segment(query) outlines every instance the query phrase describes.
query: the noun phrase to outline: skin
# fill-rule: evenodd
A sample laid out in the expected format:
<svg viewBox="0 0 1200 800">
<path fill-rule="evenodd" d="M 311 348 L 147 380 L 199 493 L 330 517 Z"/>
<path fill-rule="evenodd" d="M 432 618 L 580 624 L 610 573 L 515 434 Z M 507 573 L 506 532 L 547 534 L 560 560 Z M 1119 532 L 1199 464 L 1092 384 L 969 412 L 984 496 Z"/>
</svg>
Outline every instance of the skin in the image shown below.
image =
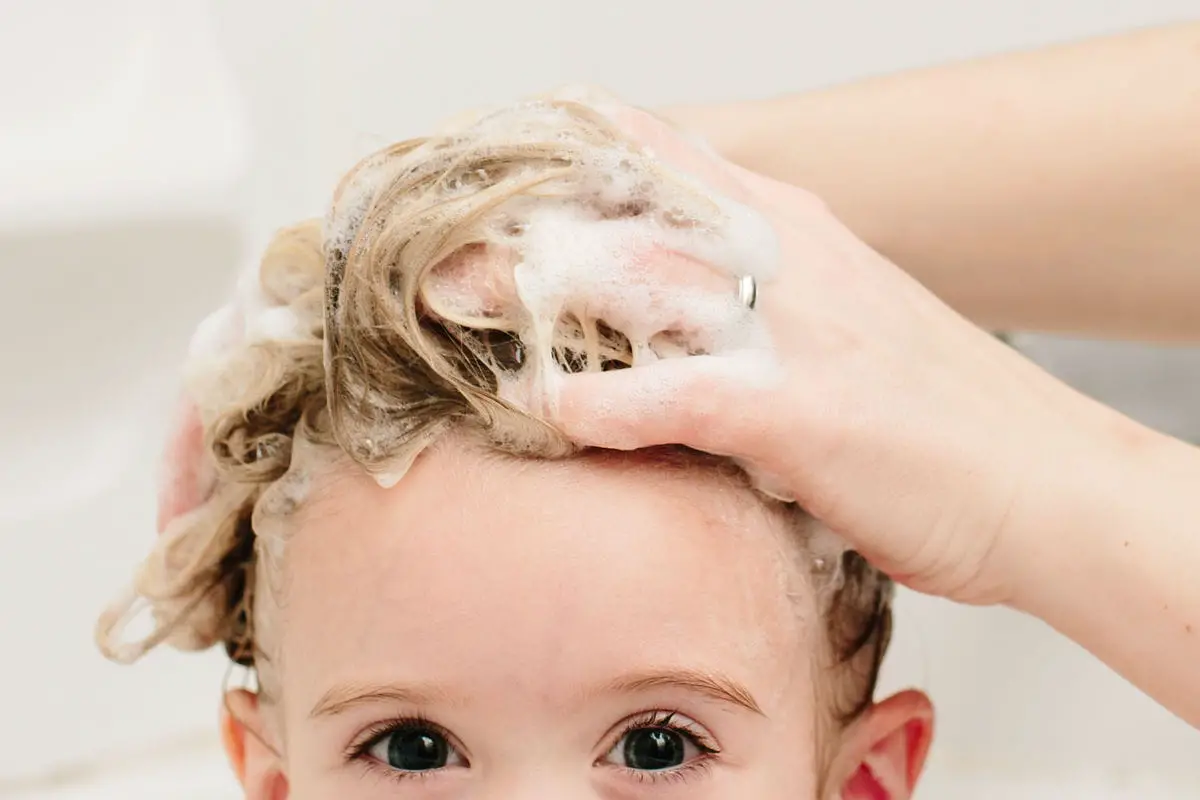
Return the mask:
<svg viewBox="0 0 1200 800">
<path fill-rule="evenodd" d="M 1195 339 L 1197 163 L 1194 145 L 1197 25 L 915 73 L 803 97 L 729 107 L 673 110 L 672 117 L 706 134 L 727 157 L 777 178 L 814 188 L 872 247 L 865 247 L 814 196 L 700 154 L 652 118 L 627 115 L 625 127 L 669 160 L 764 211 L 786 239 L 784 272 L 759 300 L 784 360 L 784 381 L 753 393 L 721 371 L 674 364 L 565 382 L 556 422 L 580 440 L 626 449 L 671 442 L 732 454 L 774 475 L 848 540 L 909 586 L 964 602 L 1005 603 L 1037 615 L 1088 648 L 1180 716 L 1200 726 L 1200 587 L 1190 566 L 1200 562 L 1195 486 L 1200 484 L 1200 455 L 1076 394 L 979 332 L 875 251 L 883 251 L 964 314 L 985 325 L 1171 339 Z M 706 491 L 646 537 L 631 493 L 660 489 L 662 503 L 681 495 L 659 475 L 640 475 L 618 503 L 588 505 L 575 493 L 565 529 L 539 511 L 506 530 L 454 492 L 466 492 L 459 469 L 427 488 L 474 536 L 439 539 L 436 560 L 368 558 L 365 538 L 395 532 L 369 487 L 348 494 L 325 541 L 363 536 L 360 571 L 347 570 L 305 606 L 315 621 L 335 607 L 353 612 L 291 641 L 293 667 L 316 651 L 326 663 L 346 651 L 337 641 L 371 645 L 388 674 L 423 656 L 419 626 L 395 612 L 418 605 L 427 619 L 447 610 L 400 590 L 442 576 L 453 607 L 472 612 L 437 631 L 473 630 L 446 674 L 467 685 L 480 719 L 519 710 L 501 724 L 471 721 L 470 735 L 493 768 L 455 780 L 490 782 L 475 797 L 652 796 L 649 783 L 621 788 L 595 763 L 603 734 L 545 738 L 535 723 L 561 704 L 567 686 L 617 663 L 624 670 L 644 656 L 611 608 L 583 608 L 584 585 L 627 565 L 617 557 L 592 563 L 573 548 L 627 539 L 630 548 L 644 548 L 716 497 Z M 307 707 L 335 676 L 310 676 L 304 686 L 282 670 L 284 691 L 270 703 L 244 692 L 232 693 L 223 726 L 227 750 L 249 798 L 411 795 L 420 790 L 341 768 L 304 727 Z M 828 795 L 846 798 L 907 797 L 924 757 L 930 719 L 926 700 L 909 693 L 877 705 L 834 743 Z M 812 720 L 790 744 L 791 774 L 770 747 L 755 751 L 753 768 L 717 765 L 702 784 L 682 784 L 694 798 L 720 780 L 777 780 L 790 797 L 815 796 Z M 712 579 L 760 553 L 752 547 L 685 574 L 675 560 L 629 591 L 672 585 L 685 601 L 704 580 L 706 601 L 717 596 Z M 581 629 L 596 655 L 585 659 L 571 647 L 533 649 L 552 669 L 532 688 L 505 643 L 535 641 L 538 625 L 549 641 L 572 644 Z M 493 590 L 490 604 L 473 596 L 485 586 L 441 571 L 483 553 L 490 556 L 478 573 L 520 574 L 521 596 Z M 203 481 L 186 473 L 164 491 L 166 516 L 188 509 L 203 492 Z M 574 558 L 571 603 L 561 604 L 562 572 L 533 569 L 549 551 Z M 490 513 L 511 505 L 530 466 L 485 499 Z M 331 573 L 356 550 L 331 545 L 311 563 Z M 769 720 L 778 732 L 803 713 L 782 707 Z M 481 663 L 510 674 L 508 683 L 471 673 Z M 421 499 L 410 497 L 403 528 L 420 518 Z M 576 536 L 601 517 L 610 521 L 596 537 Z M 187 430 L 174 443 L 180 452 L 199 448 Z M 537 753 L 551 753 L 554 768 L 531 768 Z M 558 783 L 574 763 L 578 779 L 566 789 Z M 657 259 L 667 276 L 680 265 L 669 257 Z M 682 553 L 697 544 L 693 535 L 678 541 Z M 498 547 L 515 536 L 530 547 Z M 388 593 L 359 594 L 373 582 Z M 629 652 L 607 663 L 622 641 Z M 566 730 L 588 727 L 571 715 Z M 517 624 L 512 639 L 493 634 Z M 300 746 L 319 757 L 301 761 Z"/>
<path fill-rule="evenodd" d="M 890 75 L 826 90 L 749 102 L 668 109 L 668 116 L 705 137 L 727 158 L 760 174 L 816 192 L 851 229 L 966 316 L 995 330 L 1023 329 L 1171 341 L 1200 341 L 1200 316 L 1195 310 L 1200 291 L 1200 155 L 1195 134 L 1200 124 L 1200 21 Z"/>
<path fill-rule="evenodd" d="M 968 603 L 1005 604 L 1035 615 L 1084 646 L 1181 718 L 1200 727 L 1200 584 L 1193 573 L 1200 559 L 1199 449 L 1146 428 L 1072 389 L 973 325 L 856 236 L 811 194 L 737 167 L 701 150 L 652 115 L 628 109 L 615 113 L 627 131 L 673 163 L 766 214 L 779 234 L 783 264 L 778 279 L 763 287 L 756 311 L 772 333 L 774 371 L 768 381 L 746 382 L 739 356 L 675 359 L 632 370 L 567 377 L 554 404 L 556 423 L 574 439 L 597 446 L 634 449 L 672 442 L 736 457 L 772 478 L 876 565 L 913 589 Z"/>
<path fill-rule="evenodd" d="M 782 523 L 750 491 L 702 470 L 680 470 L 610 456 L 557 462 L 521 462 L 488 454 L 463 439 L 449 439 L 423 455 L 403 481 L 387 491 L 354 470 L 329 480 L 301 513 L 286 554 L 284 602 L 272 610 L 272 698 L 233 692 L 224 731 L 231 759 L 250 800 L 294 798 L 704 798 L 908 798 L 924 761 L 931 731 L 931 707 L 922 695 L 908 692 L 876 705 L 844 730 L 826 729 L 819 697 L 821 624 Z M 347 762 L 345 751 L 379 724 L 417 713 L 445 728 L 465 760 L 435 772 L 405 776 L 369 756 Z M 622 738 L 623 723 L 655 710 L 673 713 L 722 751 L 671 773 L 635 773 L 609 754 Z M 818 769 L 818 737 L 827 755 Z M 380 696 L 355 700 L 370 688 Z"/>
</svg>

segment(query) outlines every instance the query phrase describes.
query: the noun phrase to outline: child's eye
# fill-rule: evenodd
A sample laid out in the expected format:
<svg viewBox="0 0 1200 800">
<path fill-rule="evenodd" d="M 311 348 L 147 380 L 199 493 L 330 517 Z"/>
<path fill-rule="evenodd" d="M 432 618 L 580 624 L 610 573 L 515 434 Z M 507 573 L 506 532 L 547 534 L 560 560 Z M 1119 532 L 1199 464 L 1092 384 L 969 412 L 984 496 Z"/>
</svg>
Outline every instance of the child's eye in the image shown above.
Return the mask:
<svg viewBox="0 0 1200 800">
<path fill-rule="evenodd" d="M 371 757 L 393 769 L 402 772 L 427 772 L 455 766 L 465 766 L 465 761 L 443 733 L 430 726 L 414 725 L 396 728 L 377 739 L 366 752 Z"/>
<path fill-rule="evenodd" d="M 631 770 L 643 772 L 660 772 L 678 769 L 714 753 L 715 749 L 706 745 L 683 725 L 672 722 L 673 716 L 659 722 L 635 723 L 635 727 L 629 728 L 606 756 L 606 762 Z"/>
<path fill-rule="evenodd" d="M 642 728 L 627 733 L 614 751 L 619 750 L 620 763 L 627 768 L 642 771 L 659 771 L 676 768 L 686 763 L 700 754 L 699 748 L 678 731 L 661 728 Z"/>
</svg>

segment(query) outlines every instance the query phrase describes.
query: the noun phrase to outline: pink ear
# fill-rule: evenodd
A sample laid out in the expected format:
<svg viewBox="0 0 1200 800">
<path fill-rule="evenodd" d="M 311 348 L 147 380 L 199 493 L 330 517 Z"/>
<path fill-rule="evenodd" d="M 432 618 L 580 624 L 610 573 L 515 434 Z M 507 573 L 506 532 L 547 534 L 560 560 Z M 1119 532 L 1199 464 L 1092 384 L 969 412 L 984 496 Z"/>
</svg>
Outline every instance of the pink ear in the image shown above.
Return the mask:
<svg viewBox="0 0 1200 800">
<path fill-rule="evenodd" d="M 842 786 L 841 800 L 907 800 L 911 798 L 928 753 L 933 731 L 933 712 L 927 698 L 916 692 L 905 692 L 872 708 L 859 728 L 866 751 L 860 749 L 854 771 Z"/>
<path fill-rule="evenodd" d="M 893 800 L 893 796 L 878 780 L 867 765 L 863 764 L 843 788 L 842 796 L 843 800 Z"/>
<path fill-rule="evenodd" d="M 220 723 L 221 739 L 228 759 L 238 781 L 244 785 L 246 780 L 246 747 L 244 725 L 231 713 L 229 700 L 220 712 Z"/>
<path fill-rule="evenodd" d="M 160 487 L 157 502 L 157 529 L 160 534 L 176 517 L 194 509 L 207 500 L 213 489 L 213 477 L 205 464 L 203 426 L 197 409 L 186 397 L 182 402 L 164 454 L 164 479 Z"/>
<path fill-rule="evenodd" d="M 267 740 L 264 716 L 259 697 L 245 690 L 233 690 L 227 695 L 221 723 L 223 740 L 230 764 L 238 780 L 242 784 L 244 796 L 249 800 L 286 800 L 291 792 L 279 753 Z"/>
</svg>

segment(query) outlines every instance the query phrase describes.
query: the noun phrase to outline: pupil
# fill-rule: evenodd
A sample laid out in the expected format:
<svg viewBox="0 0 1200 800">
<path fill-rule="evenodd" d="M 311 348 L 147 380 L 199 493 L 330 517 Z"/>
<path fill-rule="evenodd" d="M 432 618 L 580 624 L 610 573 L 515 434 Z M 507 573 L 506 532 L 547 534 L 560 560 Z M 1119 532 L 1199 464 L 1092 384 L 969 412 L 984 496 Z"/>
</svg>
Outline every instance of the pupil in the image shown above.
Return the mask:
<svg viewBox="0 0 1200 800">
<path fill-rule="evenodd" d="M 659 728 L 647 728 L 631 732 L 628 736 L 625 747 L 625 761 L 631 769 L 646 771 L 658 771 L 676 768 L 683 764 L 685 747 L 681 735 L 675 731 Z"/>
<path fill-rule="evenodd" d="M 392 735 L 388 744 L 388 764 L 394 769 L 411 772 L 435 770 L 446 766 L 449 753 L 448 745 L 444 738 L 437 733 L 425 730 L 400 731 Z"/>
</svg>

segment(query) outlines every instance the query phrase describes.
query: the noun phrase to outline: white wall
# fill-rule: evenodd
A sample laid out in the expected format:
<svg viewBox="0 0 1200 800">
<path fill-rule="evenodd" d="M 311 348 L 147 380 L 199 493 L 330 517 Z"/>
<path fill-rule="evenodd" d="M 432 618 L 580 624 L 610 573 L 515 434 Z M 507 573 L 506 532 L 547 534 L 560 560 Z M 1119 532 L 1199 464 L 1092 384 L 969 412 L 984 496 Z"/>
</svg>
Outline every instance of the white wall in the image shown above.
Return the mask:
<svg viewBox="0 0 1200 800">
<path fill-rule="evenodd" d="M 219 296 L 243 243 L 320 209 L 335 179 L 363 152 L 425 129 L 465 107 L 500 102 L 566 82 L 602 83 L 640 105 L 733 98 L 809 88 L 875 73 L 1200 14 L 1199 0 L 841 0 L 743 0 L 705 4 L 683 0 L 613 0 L 589 4 L 551 0 L 216 0 L 208 6 L 218 52 L 207 49 L 201 3 L 109 2 L 101 14 L 89 0 L 0 0 L 0 66 L 17 64 L 0 81 L 0 169 L 19 145 L 37 151 L 39 137 L 4 138 L 5 131 L 38 115 L 48 120 L 45 97 L 61 97 L 60 113 L 82 100 L 78 80 L 95 81 L 120 60 L 117 52 L 84 53 L 46 24 L 12 25 L 39 12 L 70 20 L 79 42 L 137 40 L 130 32 L 168 31 L 144 70 L 161 84 L 134 97 L 145 111 L 110 121 L 120 136 L 147 139 L 119 173 L 95 176 L 96 189 L 55 206 L 25 227 L 0 223 L 0 293 L 23 310 L 0 324 L 6 368 L 0 381 L 14 399 L 0 410 L 0 543 L 0 649 L 5 713 L 0 721 L 0 796 L 48 770 L 147 752 L 164 753 L 209 739 L 222 677 L 220 658 L 158 655 L 133 671 L 107 666 L 89 648 L 91 619 L 152 536 L 153 446 L 174 363 L 189 325 Z M 937 700 L 942 723 L 928 797 L 962 796 L 961 774 L 982 785 L 1033 781 L 1005 797 L 1035 797 L 1034 784 L 1089 774 L 1089 797 L 1152 796 L 1146 786 L 1162 782 L 1162 797 L 1200 797 L 1200 737 L 1038 623 L 1001 610 L 959 609 L 925 598 L 904 596 L 888 684 L 921 682 Z M 1071 379 L 1176 432 L 1200 436 L 1200 358 L 1193 352 L 1122 350 L 1033 339 L 1028 348 Z M 30 499 L 59 475 L 64 460 L 46 456 L 76 448 L 83 440 L 97 457 L 99 496 L 65 495 L 33 514 Z M 139 151 L 146 175 L 170 175 L 137 198 L 121 194 L 119 214 L 103 198 L 135 181 Z M 92 330 L 121 333 L 98 341 L 78 370 L 61 368 Z M 243 113 L 255 144 L 247 172 L 238 154 Z M 49 320 L 71 320 L 70 336 L 33 337 Z M 223 57 L 244 104 L 232 103 L 217 56 Z M 91 141 L 102 122 L 76 124 L 74 137 Z M 18 208 L 20 197 L 0 184 L 0 208 Z M 27 187 L 45 186 L 45 172 L 24 175 Z M 39 64 L 58 63 L 60 71 L 39 79 Z M 27 469 L 31 454 L 42 453 L 41 470 Z M 101 151 L 87 163 L 105 164 L 112 151 Z"/>
</svg>

